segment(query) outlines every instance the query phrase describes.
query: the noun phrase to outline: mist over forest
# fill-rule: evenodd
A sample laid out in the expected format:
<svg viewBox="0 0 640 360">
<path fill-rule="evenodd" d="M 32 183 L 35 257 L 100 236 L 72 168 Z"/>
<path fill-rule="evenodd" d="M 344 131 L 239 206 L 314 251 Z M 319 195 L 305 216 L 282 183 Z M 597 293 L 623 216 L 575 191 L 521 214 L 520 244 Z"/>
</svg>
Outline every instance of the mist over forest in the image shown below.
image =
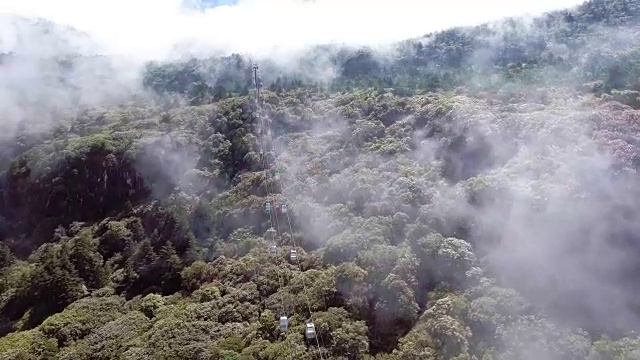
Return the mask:
<svg viewBox="0 0 640 360">
<path fill-rule="evenodd" d="M 502 17 L 484 23 L 445 28 L 399 41 L 314 42 L 292 32 L 291 46 L 277 51 L 228 51 L 221 43 L 250 44 L 238 33 L 209 46 L 192 40 L 176 41 L 164 55 L 109 53 L 99 39 L 74 27 L 43 18 L 0 13 L 0 359 L 295 359 L 640 360 L 640 125 L 640 0 L 590 0 L 578 5 L 535 15 Z M 248 1 L 214 10 L 191 4 L 197 26 L 217 10 L 231 18 L 256 11 Z M 404 35 L 396 18 L 388 24 L 390 35 Z M 254 64 L 259 64 L 260 101 L 256 101 Z M 287 331 L 280 330 L 282 315 L 287 317 Z M 309 322 L 314 324 L 314 337 L 307 336 Z M 137 34 L 122 42 L 134 45 Z"/>
</svg>

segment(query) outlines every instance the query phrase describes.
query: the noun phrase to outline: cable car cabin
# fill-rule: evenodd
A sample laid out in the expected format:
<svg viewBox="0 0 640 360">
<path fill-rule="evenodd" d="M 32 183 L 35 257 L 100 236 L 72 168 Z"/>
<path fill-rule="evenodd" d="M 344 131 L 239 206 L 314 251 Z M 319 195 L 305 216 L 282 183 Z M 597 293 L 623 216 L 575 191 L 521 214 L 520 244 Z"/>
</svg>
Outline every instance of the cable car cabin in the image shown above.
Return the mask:
<svg viewBox="0 0 640 360">
<path fill-rule="evenodd" d="M 285 204 L 281 204 L 281 212 L 286 214 L 288 210 L 287 209 L 287 205 Z"/>
<path fill-rule="evenodd" d="M 293 261 L 297 261 L 298 257 L 297 256 L 297 250 L 293 249 L 290 252 L 290 260 Z"/>
<path fill-rule="evenodd" d="M 271 204 L 268 200 L 265 204 L 265 211 L 268 213 L 272 212 L 271 211 Z"/>
<path fill-rule="evenodd" d="M 276 255 L 277 253 L 277 246 L 275 245 L 271 245 L 270 250 L 272 255 Z"/>
<path fill-rule="evenodd" d="M 316 336 L 316 332 L 314 323 L 308 323 L 307 322 L 306 327 L 305 335 L 307 339 L 314 339 Z"/>
<path fill-rule="evenodd" d="M 272 240 L 276 234 L 276 230 L 272 227 L 270 227 L 267 231 L 266 229 L 265 235 L 269 236 Z"/>
<path fill-rule="evenodd" d="M 288 328 L 288 318 L 285 316 L 281 316 L 280 319 L 279 326 L 280 324 L 280 329 L 282 332 L 286 332 Z"/>
</svg>

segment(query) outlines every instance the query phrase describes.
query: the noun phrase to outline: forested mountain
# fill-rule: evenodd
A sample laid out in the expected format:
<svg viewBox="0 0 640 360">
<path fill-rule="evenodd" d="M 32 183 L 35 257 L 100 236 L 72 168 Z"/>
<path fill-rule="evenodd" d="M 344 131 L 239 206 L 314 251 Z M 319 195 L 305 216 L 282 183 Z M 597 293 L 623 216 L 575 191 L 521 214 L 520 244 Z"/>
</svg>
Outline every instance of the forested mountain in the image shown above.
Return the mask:
<svg viewBox="0 0 640 360">
<path fill-rule="evenodd" d="M 549 86 L 579 84 L 600 81 L 594 90 L 601 91 L 624 89 L 639 90 L 637 55 L 639 44 L 640 9 L 635 1 L 588 1 L 576 9 L 550 13 L 535 19 L 509 19 L 481 26 L 466 28 L 456 28 L 405 41 L 383 50 L 332 45 L 317 46 L 296 60 L 283 65 L 268 59 L 256 59 L 262 64 L 265 74 L 264 83 L 273 91 L 318 86 L 334 91 L 349 90 L 362 87 L 393 87 L 397 92 L 405 94 L 428 90 L 445 90 L 461 86 L 475 90 L 494 89 L 508 83 Z M 230 56 L 170 63 L 150 63 L 144 75 L 145 84 L 159 92 L 184 94 L 195 104 L 235 94 L 247 94 L 251 86 L 250 59 L 235 54 Z"/>
<path fill-rule="evenodd" d="M 640 359 L 640 260 L 640 83 L 640 39 L 640 0 L 592 0 L 574 9 L 547 14 L 534 20 L 510 19 L 482 26 L 446 30 L 384 49 L 317 46 L 296 60 L 252 59 L 242 55 L 149 64 L 142 69 L 139 89 L 121 102 L 77 101 L 63 113 L 48 116 L 44 130 L 32 128 L 48 104 L 31 113 L 3 111 L 2 121 L 17 125 L 2 137 L 0 196 L 0 359 L 480 359 Z M 81 54 L 63 54 L 44 60 L 56 80 L 56 88 L 74 95 L 106 83 L 86 78 L 94 63 Z M 264 86 L 262 117 L 254 100 L 252 62 L 258 60 Z M 16 69 L 11 60 L 26 55 L 15 52 L 0 57 L 0 74 Z M 83 84 L 59 81 L 82 64 Z M 33 103 L 0 101 L 5 109 L 28 109 Z M 306 323 L 312 318 L 318 337 L 305 339 Z M 289 315 L 287 332 L 279 331 L 279 317 Z M 99 67 L 109 74 L 110 59 L 99 57 Z M 269 246 L 275 229 L 276 255 Z M 260 147 L 271 138 L 274 148 Z M 300 261 L 289 260 L 294 248 Z"/>
</svg>

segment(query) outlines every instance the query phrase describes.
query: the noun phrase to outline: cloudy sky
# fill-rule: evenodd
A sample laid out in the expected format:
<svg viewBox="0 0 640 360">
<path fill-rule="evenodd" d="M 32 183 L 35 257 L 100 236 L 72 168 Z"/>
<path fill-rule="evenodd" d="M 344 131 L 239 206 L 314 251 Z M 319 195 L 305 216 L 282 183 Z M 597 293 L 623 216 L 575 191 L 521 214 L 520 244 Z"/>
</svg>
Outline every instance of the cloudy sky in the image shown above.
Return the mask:
<svg viewBox="0 0 640 360">
<path fill-rule="evenodd" d="M 85 31 L 103 44 L 108 51 L 146 58 L 162 57 L 178 42 L 188 41 L 230 51 L 253 52 L 293 49 L 313 43 L 341 42 L 357 44 L 379 44 L 419 36 L 432 31 L 458 25 L 471 25 L 507 16 L 532 14 L 581 4 L 576 0 L 437 0 L 228 0 L 0 0 L 0 13 L 41 17 Z M 185 8 L 184 1 L 205 3 L 205 9 L 201 11 Z"/>
</svg>

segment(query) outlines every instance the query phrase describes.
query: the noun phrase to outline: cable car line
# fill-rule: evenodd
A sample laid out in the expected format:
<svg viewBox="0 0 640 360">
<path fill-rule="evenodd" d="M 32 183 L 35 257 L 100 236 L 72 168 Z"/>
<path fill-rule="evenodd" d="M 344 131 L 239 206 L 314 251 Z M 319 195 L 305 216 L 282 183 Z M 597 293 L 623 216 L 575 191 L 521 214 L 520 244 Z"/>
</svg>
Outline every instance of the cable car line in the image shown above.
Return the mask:
<svg viewBox="0 0 640 360">
<path fill-rule="evenodd" d="M 271 244 L 271 249 L 276 251 L 270 251 L 274 258 L 279 289 L 283 289 L 283 282 L 280 275 L 276 241 L 277 231 L 274 227 L 274 219 L 277 228 L 277 219 L 274 218 L 274 212 L 270 205 L 271 192 L 269 189 L 269 181 L 264 181 L 268 201 L 265 205 L 265 209 L 269 215 L 269 221 L 270 227 L 267 231 L 271 236 L 272 246 Z M 280 300 L 281 309 L 279 319 L 279 329 L 285 333 L 288 327 L 288 319 L 286 316 L 286 311 L 284 293 L 281 293 Z M 265 155 L 265 148 L 263 132 L 260 130 L 260 145 L 262 172 L 263 175 L 267 175 L 267 163 Z M 256 90 L 256 105 L 259 109 L 261 108 L 260 103 L 259 84 L 257 74 L 258 67 L 254 65 L 255 82 Z M 264 120 L 259 111 L 258 112 L 259 129 L 262 129 Z M 293 352 L 291 352 L 291 359 L 293 359 Z"/>
<path fill-rule="evenodd" d="M 313 318 L 313 313 L 310 304 L 309 296 L 308 295 L 308 291 L 304 277 L 300 277 L 303 285 L 303 290 L 309 313 L 310 317 L 310 322 L 306 324 L 305 333 L 307 338 L 311 337 L 315 338 L 317 347 L 320 354 L 321 358 L 323 358 L 318 337 L 316 332 L 315 325 Z M 291 242 L 294 248 L 291 254 L 296 256 L 291 256 L 291 260 L 295 261 L 301 273 L 303 272 L 302 265 L 301 265 L 299 256 L 297 256 L 296 248 L 298 248 L 298 244 L 296 243 L 292 224 L 291 217 L 288 210 L 284 212 L 286 216 L 289 229 L 289 233 L 291 237 Z M 275 155 L 276 150 L 275 148 L 275 144 L 272 140 L 272 149 Z M 271 133 L 271 126 L 269 123 L 269 130 Z M 274 166 L 276 166 L 275 161 L 274 159 Z M 275 215 L 277 220 L 277 213 L 276 215 Z"/>
<path fill-rule="evenodd" d="M 305 335 L 308 339 L 314 338 L 321 358 L 323 357 L 315 327 L 315 324 L 313 320 L 313 313 L 310 304 L 306 283 L 303 275 L 301 279 L 303 286 L 303 290 L 309 313 L 310 321 L 306 324 Z M 283 204 L 285 211 L 282 212 L 286 215 L 289 228 L 289 233 L 291 237 L 291 242 L 294 248 L 291 250 L 290 257 L 291 261 L 295 261 L 301 273 L 304 272 L 303 271 L 297 251 L 298 245 L 295 240 L 291 218 L 289 212 L 286 208 L 286 204 Z M 274 154 L 274 166 L 277 170 L 277 165 L 275 157 L 276 150 L 274 141 L 271 141 L 272 150 Z M 271 122 L 267 120 L 268 128 L 268 133 L 272 134 Z M 275 213 L 275 217 L 277 223 L 277 213 Z"/>
</svg>

